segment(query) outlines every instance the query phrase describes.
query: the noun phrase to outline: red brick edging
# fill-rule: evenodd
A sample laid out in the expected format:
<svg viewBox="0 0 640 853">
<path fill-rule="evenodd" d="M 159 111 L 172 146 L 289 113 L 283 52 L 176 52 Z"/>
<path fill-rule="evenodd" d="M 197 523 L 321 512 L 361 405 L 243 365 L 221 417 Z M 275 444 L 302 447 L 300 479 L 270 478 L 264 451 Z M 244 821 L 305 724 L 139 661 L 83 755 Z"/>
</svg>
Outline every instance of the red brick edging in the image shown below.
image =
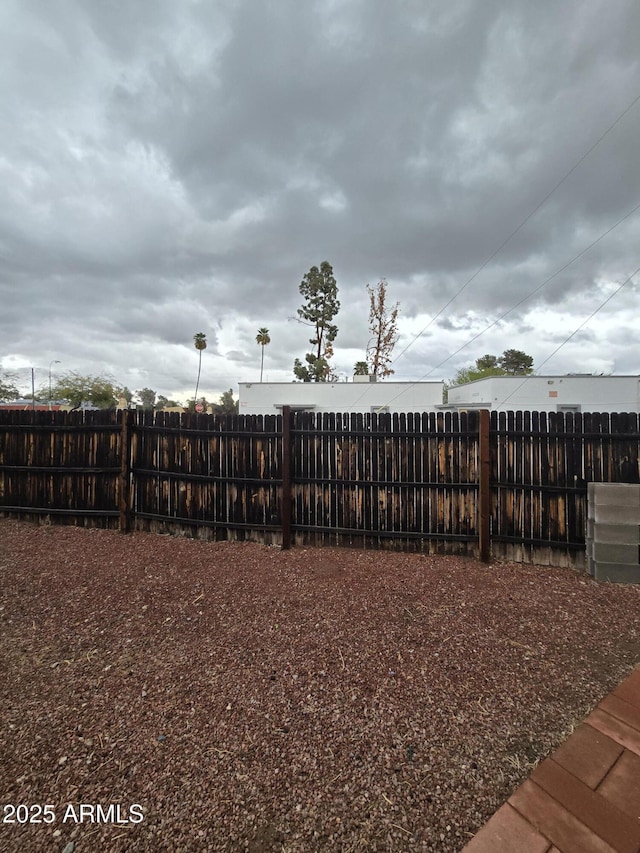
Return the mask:
<svg viewBox="0 0 640 853">
<path fill-rule="evenodd" d="M 608 696 L 550 757 L 543 761 L 465 847 L 462 853 L 640 853 L 640 666 Z"/>
</svg>

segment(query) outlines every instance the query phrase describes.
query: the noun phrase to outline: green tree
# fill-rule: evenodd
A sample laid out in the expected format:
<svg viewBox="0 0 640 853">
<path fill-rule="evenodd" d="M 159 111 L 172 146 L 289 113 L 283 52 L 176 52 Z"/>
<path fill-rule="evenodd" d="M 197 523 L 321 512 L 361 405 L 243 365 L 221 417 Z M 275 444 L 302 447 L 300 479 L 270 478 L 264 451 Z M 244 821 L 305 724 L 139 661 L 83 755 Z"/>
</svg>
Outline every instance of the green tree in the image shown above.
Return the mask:
<svg viewBox="0 0 640 853">
<path fill-rule="evenodd" d="M 0 401 L 4 402 L 14 400 L 20 398 L 20 393 L 15 385 L 16 376 L 12 374 L 0 369 Z"/>
<path fill-rule="evenodd" d="M 463 368 L 457 371 L 456 375 L 451 380 L 449 384 L 453 386 L 464 384 L 483 378 L 494 376 L 506 375 L 503 369 L 497 366 L 489 368 L 478 367 L 476 361 L 476 365 Z"/>
<path fill-rule="evenodd" d="M 228 391 L 223 392 L 218 403 L 212 404 L 212 409 L 215 414 L 237 414 L 239 410 L 239 401 L 234 400 L 233 393 L 233 389 L 229 389 Z"/>
<path fill-rule="evenodd" d="M 167 408 L 175 407 L 179 407 L 181 404 L 174 400 L 170 399 L 163 395 L 157 395 L 155 406 L 157 410 L 161 410 Z"/>
<path fill-rule="evenodd" d="M 197 398 L 201 372 L 202 352 L 207 348 L 206 335 L 202 332 L 194 334 L 194 345 L 199 354 L 199 361 L 196 387 L 194 397 L 194 402 Z"/>
<path fill-rule="evenodd" d="M 70 371 L 61 376 L 52 388 L 52 399 L 65 401 L 74 409 L 80 408 L 83 404 L 102 409 L 116 408 L 122 389 L 108 377 L 100 376 L 83 375 Z"/>
<path fill-rule="evenodd" d="M 310 353 L 306 353 L 305 358 L 305 365 L 297 357 L 294 362 L 294 374 L 299 381 L 306 382 L 324 382 L 331 381 L 332 374 L 331 367 L 328 360 L 324 357 L 317 357 Z"/>
<path fill-rule="evenodd" d="M 390 313 L 387 304 L 387 281 L 383 279 L 378 282 L 376 289 L 367 284 L 367 289 L 370 299 L 369 329 L 372 335 L 367 351 L 367 359 L 371 374 L 383 378 L 394 373 L 390 366 L 392 352 L 398 338 L 397 327 L 397 320 L 400 303 L 396 303 Z"/>
<path fill-rule="evenodd" d="M 450 383 L 452 387 L 492 376 L 507 376 L 530 375 L 533 371 L 533 358 L 520 350 L 508 349 L 500 356 L 486 354 L 476 360 L 475 365 L 460 369 Z"/>
<path fill-rule="evenodd" d="M 156 405 L 156 393 L 154 390 L 147 388 L 143 388 L 143 389 L 136 391 L 142 409 L 147 410 L 153 410 Z"/>
<path fill-rule="evenodd" d="M 487 370 L 496 369 L 500 368 L 499 361 L 498 357 L 490 354 L 486 354 L 476 360 L 476 368 L 482 370 Z"/>
<path fill-rule="evenodd" d="M 263 380 L 264 351 L 265 346 L 269 344 L 271 340 L 269 335 L 269 331 L 266 327 L 262 327 L 258 330 L 258 334 L 256 336 L 256 341 L 261 347 L 261 358 L 260 381 L 261 383 Z"/>
<path fill-rule="evenodd" d="M 508 349 L 503 352 L 502 356 L 499 357 L 498 362 L 501 367 L 507 375 L 530 375 L 533 371 L 533 358 L 522 351 L 515 349 Z"/>
<path fill-rule="evenodd" d="M 366 361 L 362 360 L 355 363 L 354 368 L 354 375 L 361 376 L 365 375 L 369 375 L 369 367 Z"/>
<path fill-rule="evenodd" d="M 297 312 L 301 322 L 312 327 L 314 331 L 309 341 L 315 350 L 305 355 L 306 365 L 296 358 L 294 364 L 294 374 L 300 380 L 306 382 L 326 382 L 336 378 L 328 363 L 333 354 L 332 344 L 338 333 L 338 327 L 332 322 L 339 310 L 340 303 L 337 297 L 338 290 L 332 267 L 327 261 L 323 261 L 319 269 L 315 266 L 311 267 L 299 286 L 300 292 L 304 299 L 304 304 Z"/>
</svg>

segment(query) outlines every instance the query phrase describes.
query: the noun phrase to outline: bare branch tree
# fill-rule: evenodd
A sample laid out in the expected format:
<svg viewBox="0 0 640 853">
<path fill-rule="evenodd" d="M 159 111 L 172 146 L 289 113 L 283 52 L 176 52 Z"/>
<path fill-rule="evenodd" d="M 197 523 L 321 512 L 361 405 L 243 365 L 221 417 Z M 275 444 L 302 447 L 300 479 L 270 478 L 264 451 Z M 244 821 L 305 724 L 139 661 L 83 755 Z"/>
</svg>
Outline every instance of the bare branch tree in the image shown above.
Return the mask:
<svg viewBox="0 0 640 853">
<path fill-rule="evenodd" d="M 397 302 L 389 314 L 387 306 L 387 283 L 385 279 L 381 279 L 375 288 L 367 284 L 367 289 L 370 298 L 369 329 L 372 335 L 367 350 L 367 362 L 372 375 L 383 378 L 395 372 L 390 366 L 392 352 L 398 338 L 397 323 L 399 304 Z"/>
</svg>

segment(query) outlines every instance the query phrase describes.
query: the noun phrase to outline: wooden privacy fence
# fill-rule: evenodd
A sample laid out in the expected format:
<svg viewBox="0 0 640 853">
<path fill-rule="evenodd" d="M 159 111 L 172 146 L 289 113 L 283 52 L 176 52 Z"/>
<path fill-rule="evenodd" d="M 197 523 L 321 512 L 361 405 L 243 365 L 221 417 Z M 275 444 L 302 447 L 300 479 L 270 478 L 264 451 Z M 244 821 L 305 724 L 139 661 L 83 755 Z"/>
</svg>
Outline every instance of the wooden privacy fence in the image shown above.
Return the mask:
<svg viewBox="0 0 640 853">
<path fill-rule="evenodd" d="M 454 413 L 391 415 L 290 413 L 275 416 L 221 416 L 136 412 L 44 412 L 0 411 L 0 513 L 54 522 L 175 532 L 189 531 L 204 537 L 258 540 L 269 544 L 327 544 L 469 554 L 488 559 L 491 554 L 518 560 L 580 566 L 584 561 L 587 482 L 640 482 L 638 456 L 640 440 L 637 414 Z"/>
</svg>

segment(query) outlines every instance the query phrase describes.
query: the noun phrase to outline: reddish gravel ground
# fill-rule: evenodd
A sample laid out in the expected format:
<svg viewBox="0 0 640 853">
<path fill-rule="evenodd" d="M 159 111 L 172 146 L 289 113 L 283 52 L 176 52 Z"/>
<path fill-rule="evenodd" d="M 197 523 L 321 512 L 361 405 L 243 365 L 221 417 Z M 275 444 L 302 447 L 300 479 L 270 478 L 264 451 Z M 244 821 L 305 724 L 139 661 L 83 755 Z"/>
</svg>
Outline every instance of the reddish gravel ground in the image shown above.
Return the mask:
<svg viewBox="0 0 640 853">
<path fill-rule="evenodd" d="M 256 544 L 216 543 L 148 534 L 33 525 L 0 519 L 0 636 L 2 643 L 0 787 L 4 806 L 0 850 L 72 853 L 162 851 L 458 851 L 531 770 L 640 660 L 640 587 L 606 585 L 569 570 L 501 563 L 485 566 L 471 559 L 340 549 L 282 551 Z"/>
</svg>

